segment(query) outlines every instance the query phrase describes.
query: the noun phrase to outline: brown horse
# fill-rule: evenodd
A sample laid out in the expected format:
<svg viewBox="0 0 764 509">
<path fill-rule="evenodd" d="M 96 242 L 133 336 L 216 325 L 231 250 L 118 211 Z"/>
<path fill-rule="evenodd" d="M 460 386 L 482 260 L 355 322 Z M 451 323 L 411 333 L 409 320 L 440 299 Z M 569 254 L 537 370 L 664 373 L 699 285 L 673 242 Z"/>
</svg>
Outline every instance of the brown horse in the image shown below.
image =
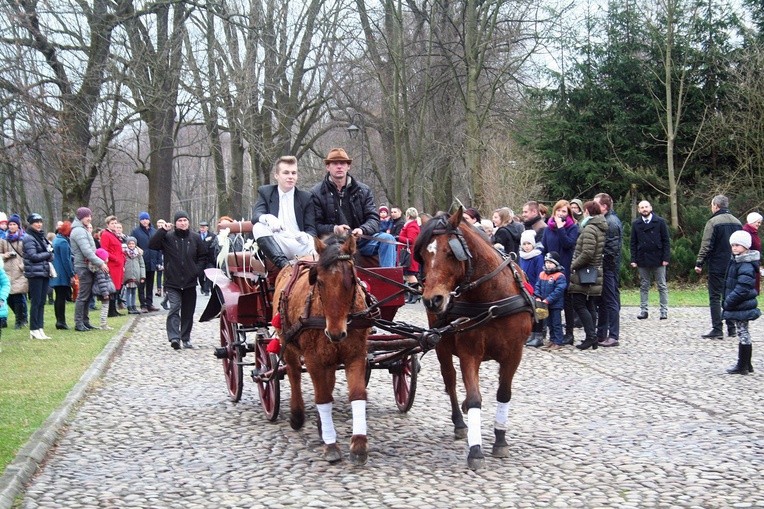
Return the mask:
<svg viewBox="0 0 764 509">
<path fill-rule="evenodd" d="M 315 401 L 319 416 L 319 431 L 324 442 L 324 458 L 331 463 L 340 461 L 342 456 L 336 441 L 336 434 L 332 418 L 333 391 L 338 367 L 344 364 L 353 416 L 353 432 L 350 448 L 350 460 L 356 464 L 365 464 L 368 455 L 366 429 L 366 386 L 365 381 L 367 346 L 369 323 L 356 319 L 349 325 L 349 315 L 365 309 L 365 293 L 356 275 L 353 258 L 356 248 L 356 240 L 352 236 L 347 238 L 329 237 L 326 242 L 316 238 L 315 246 L 319 256 L 318 262 L 285 267 L 276 278 L 273 309 L 278 309 L 281 319 L 280 339 L 291 387 L 290 410 L 290 426 L 297 431 L 303 426 L 305 419 L 305 406 L 301 391 L 302 357 L 313 384 Z"/>
<path fill-rule="evenodd" d="M 462 223 L 462 208 L 449 217 L 444 215 L 433 218 L 425 224 L 415 244 L 414 255 L 422 264 L 425 278 L 423 300 L 431 327 L 445 325 L 460 317 L 471 318 L 468 322 L 455 326 L 454 332 L 444 335 L 435 348 L 446 390 L 450 398 L 455 437 L 462 438 L 467 437 L 469 447 L 468 466 L 475 471 L 484 464 L 481 442 L 480 417 L 482 401 L 479 385 L 479 368 L 483 361 L 493 359 L 499 363 L 499 386 L 496 394 L 497 404 L 492 454 L 497 457 L 508 457 L 509 449 L 505 436 L 513 376 L 520 362 L 525 342 L 531 330 L 533 308 L 527 295 L 523 295 L 522 284 L 525 275 L 514 263 L 502 258 L 483 234 L 467 223 Z M 456 374 L 452 356 L 458 357 L 466 392 L 463 408 L 468 417 L 468 426 L 464 421 L 456 395 Z"/>
</svg>

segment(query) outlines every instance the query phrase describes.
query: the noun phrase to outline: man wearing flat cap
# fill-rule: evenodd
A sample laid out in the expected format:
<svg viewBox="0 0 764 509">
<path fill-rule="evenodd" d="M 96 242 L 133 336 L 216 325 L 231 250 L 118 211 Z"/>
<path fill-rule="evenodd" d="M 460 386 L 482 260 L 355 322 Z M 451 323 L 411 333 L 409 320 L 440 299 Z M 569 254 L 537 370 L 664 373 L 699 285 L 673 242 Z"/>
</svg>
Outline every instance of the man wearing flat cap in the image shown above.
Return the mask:
<svg viewBox="0 0 764 509">
<path fill-rule="evenodd" d="M 333 148 L 324 160 L 327 172 L 323 181 L 316 185 L 312 190 L 318 236 L 330 234 L 344 235 L 351 234 L 358 240 L 358 252 L 365 256 L 379 255 L 379 262 L 381 267 L 394 267 L 396 263 L 396 248 L 395 239 L 391 234 L 379 232 L 379 214 L 370 188 L 349 175 L 352 161 L 343 148 Z"/>
<path fill-rule="evenodd" d="M 191 333 L 197 296 L 196 288 L 199 275 L 203 272 L 207 262 L 207 248 L 198 233 L 191 230 L 188 214 L 181 210 L 175 213 L 173 223 L 164 223 L 149 240 L 149 248 L 164 252 L 164 286 L 169 302 L 169 311 L 166 322 L 166 328 L 168 339 L 173 349 L 179 350 L 182 342 L 183 348 L 190 349 L 194 348 L 191 342 Z"/>
<path fill-rule="evenodd" d="M 313 205 L 310 193 L 297 188 L 298 174 L 297 159 L 293 156 L 283 156 L 275 163 L 273 176 L 277 183 L 258 187 L 258 198 L 253 210 L 252 219 L 253 228 L 252 233 L 261 252 L 275 265 L 280 269 L 287 265 L 292 258 L 315 254 L 314 241 L 316 234 Z"/>
</svg>

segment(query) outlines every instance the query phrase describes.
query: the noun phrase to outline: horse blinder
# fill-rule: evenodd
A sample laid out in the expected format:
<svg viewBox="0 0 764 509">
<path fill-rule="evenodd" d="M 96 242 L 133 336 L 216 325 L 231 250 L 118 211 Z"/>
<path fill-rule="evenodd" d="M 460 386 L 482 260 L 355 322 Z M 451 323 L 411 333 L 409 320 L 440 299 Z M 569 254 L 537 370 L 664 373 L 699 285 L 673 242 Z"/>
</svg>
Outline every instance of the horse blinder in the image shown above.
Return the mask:
<svg viewBox="0 0 764 509">
<path fill-rule="evenodd" d="M 451 249 L 455 257 L 460 261 L 467 261 L 470 257 L 469 253 L 465 249 L 462 243 L 458 238 L 451 238 L 448 242 Z"/>
</svg>

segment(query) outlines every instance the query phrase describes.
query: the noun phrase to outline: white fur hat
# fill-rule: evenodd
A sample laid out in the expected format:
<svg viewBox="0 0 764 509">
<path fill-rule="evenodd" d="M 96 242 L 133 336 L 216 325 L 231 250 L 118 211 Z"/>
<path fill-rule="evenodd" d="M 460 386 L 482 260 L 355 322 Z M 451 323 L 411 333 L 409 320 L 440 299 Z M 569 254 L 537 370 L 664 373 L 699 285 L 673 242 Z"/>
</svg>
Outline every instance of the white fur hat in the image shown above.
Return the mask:
<svg viewBox="0 0 764 509">
<path fill-rule="evenodd" d="M 752 243 L 751 235 L 747 232 L 743 230 L 738 230 L 731 234 L 729 240 L 730 245 L 736 244 L 744 247 L 748 250 L 751 246 L 751 241 Z"/>
<path fill-rule="evenodd" d="M 761 214 L 757 212 L 752 212 L 747 215 L 747 216 L 746 220 L 747 224 L 752 224 L 758 221 L 762 221 L 763 218 Z"/>
<path fill-rule="evenodd" d="M 535 245 L 536 243 L 536 235 L 535 231 L 531 229 L 532 230 L 525 230 L 521 235 L 520 243 L 521 245 L 527 242 L 528 243 Z"/>
</svg>

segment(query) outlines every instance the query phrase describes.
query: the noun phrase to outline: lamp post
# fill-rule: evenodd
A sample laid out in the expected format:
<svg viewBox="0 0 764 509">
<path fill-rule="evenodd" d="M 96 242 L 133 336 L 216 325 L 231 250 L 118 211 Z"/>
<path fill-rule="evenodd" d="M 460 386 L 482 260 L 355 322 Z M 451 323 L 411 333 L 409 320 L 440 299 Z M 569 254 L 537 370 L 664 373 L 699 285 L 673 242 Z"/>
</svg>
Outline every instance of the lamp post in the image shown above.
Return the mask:
<svg viewBox="0 0 764 509">
<path fill-rule="evenodd" d="M 350 138 L 355 139 L 360 132 L 361 156 L 360 181 L 364 182 L 364 155 L 365 145 L 364 141 L 365 133 L 364 117 L 359 113 L 357 112 L 353 114 L 350 125 L 346 129 Z"/>
</svg>

